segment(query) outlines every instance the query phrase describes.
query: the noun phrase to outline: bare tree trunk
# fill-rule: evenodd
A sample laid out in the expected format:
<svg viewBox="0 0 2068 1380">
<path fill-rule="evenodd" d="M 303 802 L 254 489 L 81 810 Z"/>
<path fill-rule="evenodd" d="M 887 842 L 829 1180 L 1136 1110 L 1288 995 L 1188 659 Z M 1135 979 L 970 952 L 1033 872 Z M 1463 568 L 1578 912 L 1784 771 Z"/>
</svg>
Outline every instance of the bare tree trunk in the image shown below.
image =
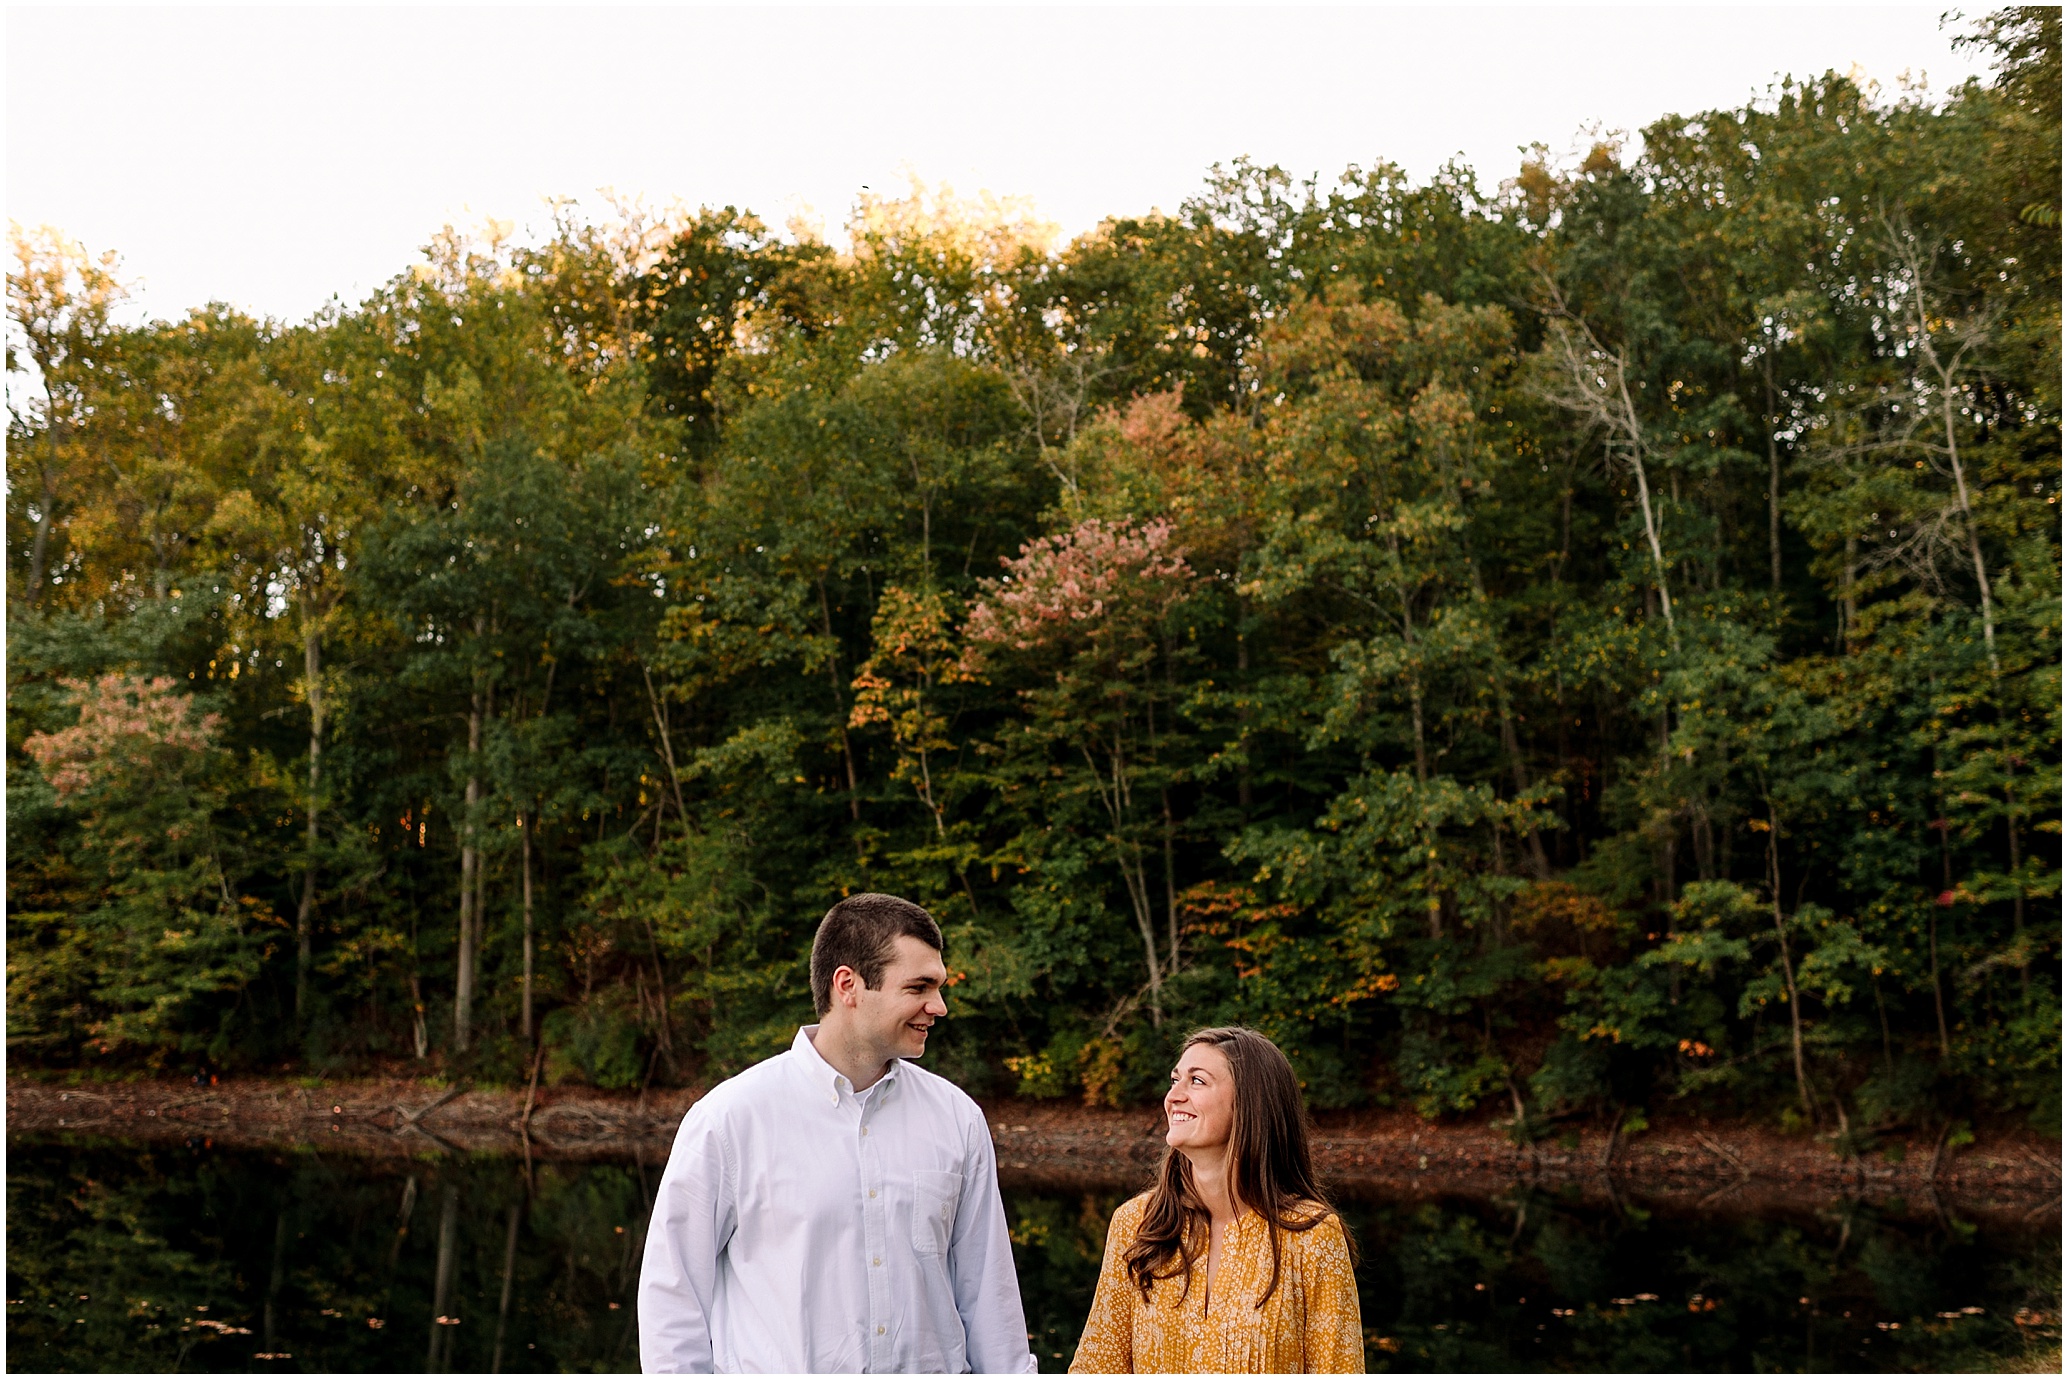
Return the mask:
<svg viewBox="0 0 2068 1380">
<path fill-rule="evenodd" d="M 1766 442 L 1769 462 L 1768 492 L 1770 578 L 1771 589 L 1778 595 L 1782 581 L 1780 486 L 1780 461 L 1777 438 L 1778 421 L 1771 349 L 1769 347 L 1762 359 L 1768 406 Z"/>
<path fill-rule="evenodd" d="M 924 803 L 929 809 L 936 823 L 937 838 L 945 843 L 944 807 L 936 796 L 931 778 L 929 754 L 922 740 L 918 747 L 918 759 L 920 770 L 920 794 Z M 966 876 L 959 867 L 957 875 L 962 875 L 967 888 Z"/>
<path fill-rule="evenodd" d="M 1876 1004 L 1884 1049 L 1884 1071 L 1892 1081 L 1894 1073 L 1891 1032 L 1878 974 L 1872 974 L 1872 988 Z"/>
<path fill-rule="evenodd" d="M 1497 668 L 1495 675 L 1497 702 L 1503 747 L 1510 760 L 1511 772 L 1518 798 L 1526 797 L 1532 788 L 1530 777 L 1519 742 L 1504 672 Z M 1539 880 L 1550 876 L 1550 866 L 1539 828 L 1530 823 L 1523 832 L 1529 850 L 1531 871 Z"/>
<path fill-rule="evenodd" d="M 1152 1024 L 1160 1028 L 1162 1018 L 1161 1001 L 1162 966 L 1159 958 L 1153 911 L 1138 845 L 1127 838 L 1127 827 L 1130 802 L 1124 751 L 1116 746 L 1107 752 L 1112 769 L 1110 781 L 1102 772 L 1088 747 L 1080 743 L 1080 750 L 1092 772 L 1093 781 L 1113 827 L 1111 841 L 1144 945 L 1149 981 Z"/>
<path fill-rule="evenodd" d="M 1408 676 L 1417 779 L 1419 784 L 1427 785 L 1428 764 L 1426 755 L 1423 698 L 1418 671 Z M 1428 935 L 1433 941 L 1444 938 L 1441 898 L 1432 874 L 1427 910 Z M 1436 852 L 1428 830 L 1424 828 L 1425 871 L 1433 874 L 1433 857 Z"/>
<path fill-rule="evenodd" d="M 1857 567 L 1857 537 L 1849 534 L 1845 541 L 1845 551 L 1840 603 L 1840 652 L 1849 655 L 1857 618 L 1855 595 L 1855 582 Z"/>
<path fill-rule="evenodd" d="M 1562 583 L 1563 572 L 1571 560 L 1571 524 L 1573 485 L 1570 481 L 1562 487 L 1560 504 L 1561 520 L 1561 542 L 1558 560 L 1553 570 L 1554 583 Z"/>
<path fill-rule="evenodd" d="M 1520 747 L 1504 659 L 1497 634 L 1495 638 L 1492 679 L 1503 749 L 1509 760 L 1511 772 L 1518 798 L 1527 797 L 1531 789 L 1530 775 Z M 1491 606 L 1468 529 L 1461 529 L 1464 533 L 1461 541 L 1476 603 L 1484 615 Z M 1539 830 L 1532 824 L 1524 831 L 1529 851 L 1532 874 L 1541 879 L 1549 876 L 1550 868 Z M 1451 463 L 1452 458 L 1447 445 L 1442 448 L 1443 471 L 1451 507 L 1463 518 L 1465 512 L 1464 497 Z"/>
<path fill-rule="evenodd" d="M 1425 736 L 1423 696 L 1418 672 L 1412 672 L 1407 676 L 1414 741 L 1417 784 L 1427 785 L 1428 771 Z M 1427 911 L 1428 936 L 1433 940 L 1441 940 L 1444 936 L 1441 898 L 1432 874 Z M 1434 841 L 1426 827 L 1422 830 L 1424 838 L 1425 872 L 1433 874 Z"/>
<path fill-rule="evenodd" d="M 686 840 L 693 836 L 684 798 L 667 715 L 646 667 L 642 664 L 642 671 L 656 728 L 660 734 L 674 798 Z M 653 959 L 657 1002 L 660 1016 L 659 1052 L 666 1058 L 671 1076 L 678 1076 L 680 1071 L 673 1055 L 672 1038 L 672 1019 L 667 1000 L 661 955 L 651 921 L 647 919 L 645 924 Z M 656 843 L 660 837 L 657 813 Z M 527 945 L 529 941 L 529 929 L 527 920 Z"/>
<path fill-rule="evenodd" d="M 320 624 L 312 614 L 306 614 L 303 630 L 306 695 L 309 707 L 309 748 L 308 793 L 306 805 L 306 862 L 296 924 L 297 949 L 295 1015 L 298 1023 L 305 1018 L 307 987 L 312 964 L 312 933 L 317 887 L 317 851 L 319 840 L 319 805 L 320 771 L 326 710 L 321 681 Z"/>
<path fill-rule="evenodd" d="M 27 603 L 32 609 L 36 606 L 43 591 L 47 568 L 48 539 L 56 500 L 56 476 L 58 472 L 59 440 L 59 426 L 53 416 L 48 422 L 48 454 L 41 473 L 41 492 L 34 538 L 32 544 L 30 572 L 27 593 Z"/>
<path fill-rule="evenodd" d="M 925 483 L 917 457 L 908 451 L 908 458 L 916 490 L 921 497 L 922 541 L 920 556 L 920 568 L 925 587 L 931 590 L 933 575 L 930 555 L 932 486 Z"/>
<path fill-rule="evenodd" d="M 1939 949 L 1939 905 L 1931 907 L 1928 935 L 1934 1005 L 1942 1060 L 1950 1060 L 1950 1040 L 1944 1002 Z M 1948 834 L 1951 822 L 1944 817 L 1944 799 L 1940 803 L 1939 831 L 1941 835 L 1942 887 L 1944 893 L 1950 895 L 1953 885 Z M 1937 753 L 1935 749 L 1934 760 L 1936 769 Z"/>
<path fill-rule="evenodd" d="M 481 969 L 486 946 L 486 884 L 488 865 L 485 848 L 478 845 L 475 872 L 475 896 L 473 910 L 474 936 L 472 988 L 478 995 L 482 986 Z"/>
<path fill-rule="evenodd" d="M 1657 517 L 1650 492 L 1646 458 L 1649 446 L 1629 388 L 1626 362 L 1620 354 L 1605 347 L 1581 318 L 1570 311 L 1556 282 L 1547 279 L 1554 319 L 1551 340 L 1559 348 L 1563 379 L 1548 396 L 1548 400 L 1589 420 L 1606 432 L 1606 447 L 1611 456 L 1620 447 L 1635 481 L 1660 603 L 1672 646 L 1679 648 Z M 1605 375 L 1613 375 L 1614 393 L 1606 387 Z"/>
<path fill-rule="evenodd" d="M 534 1026 L 534 971 L 535 959 L 532 848 L 533 815 L 528 812 L 520 820 L 522 863 L 522 917 L 523 929 L 522 952 L 521 1033 L 527 1045 L 532 1041 Z"/>
<path fill-rule="evenodd" d="M 1655 571 L 1655 578 L 1663 615 L 1669 631 L 1669 639 L 1677 650 L 1677 634 L 1657 523 L 1649 490 L 1647 472 L 1643 460 L 1641 441 L 1633 441 L 1630 448 L 1630 464 L 1636 479 L 1647 539 Z M 1624 394 L 1625 407 L 1630 409 L 1633 433 L 1637 426 L 1634 411 L 1630 406 L 1626 387 Z M 1619 383 L 1622 377 L 1621 360 L 1617 360 Z"/>
<path fill-rule="evenodd" d="M 1250 661 L 1247 628 L 1247 601 L 1239 593 L 1236 597 L 1236 668 L 1238 689 L 1241 695 L 1238 711 L 1238 720 L 1241 725 L 1239 739 L 1242 754 L 1237 783 L 1238 805 L 1246 824 L 1253 804 L 1251 765 L 1249 761 L 1251 708 L 1248 694 Z"/>
<path fill-rule="evenodd" d="M 1781 877 L 1778 860 L 1779 827 L 1777 814 L 1769 798 L 1768 841 L 1772 917 L 1778 940 L 1789 1005 L 1793 1064 L 1799 1094 L 1805 1113 L 1815 1120 L 1815 1109 L 1807 1079 L 1800 1005 L 1781 901 Z"/>
<path fill-rule="evenodd" d="M 1660 902 L 1661 910 L 1670 909 L 1677 898 L 1677 832 L 1667 836 L 1661 848 L 1661 879 L 1662 891 Z M 1661 707 L 1659 720 L 1660 775 L 1662 779 L 1671 771 L 1671 728 L 1670 707 Z"/>
<path fill-rule="evenodd" d="M 462 828 L 459 941 L 454 1010 L 456 1052 L 464 1052 L 470 1047 L 479 918 L 476 913 L 477 879 L 480 868 L 477 813 L 481 794 L 478 763 L 484 720 L 484 695 L 478 690 L 473 694 L 468 719 L 468 745 L 469 759 Z"/>
<path fill-rule="evenodd" d="M 1922 244 L 1906 223 L 1890 223 L 1885 216 L 1883 223 L 1889 246 L 1910 277 L 1909 302 L 1916 332 L 1916 353 L 1937 377 L 1945 451 L 1956 485 L 1956 493 L 1980 598 L 1986 648 L 1992 675 L 2001 674 L 1996 642 L 1992 588 L 1981 546 L 1957 435 L 1955 394 L 1963 363 L 1969 351 L 1987 343 L 1988 327 L 1971 320 L 1955 327 L 1956 344 L 1951 359 L 1942 357 L 1933 332 L 1931 294 L 1933 248 Z"/>
<path fill-rule="evenodd" d="M 2015 887 L 2013 896 L 2014 946 L 2020 957 L 2019 965 L 2021 997 L 2028 997 L 2031 967 L 2029 954 L 2025 945 L 2026 921 L 2026 890 L 2021 876 L 2022 854 L 2018 813 L 2014 806 L 2007 814 L 2010 867 Z M 2007 784 L 2006 795 L 2011 794 Z"/>
<path fill-rule="evenodd" d="M 1691 840 L 1693 844 L 1699 880 L 1706 882 L 1715 879 L 1715 835 L 1712 819 L 1703 795 L 1696 794 L 1688 797 L 1688 808 L 1691 824 Z"/>
<path fill-rule="evenodd" d="M 1411 603 L 1403 587 L 1399 593 L 1403 639 L 1409 650 L 1411 668 L 1406 677 L 1406 686 L 1409 694 L 1415 765 L 1418 784 L 1427 785 L 1428 773 L 1423 696 L 1418 666 L 1412 664 L 1418 657 L 1418 647 L 1414 633 Z"/>
<path fill-rule="evenodd" d="M 1417 784 L 1427 786 L 1429 768 L 1426 743 L 1423 692 L 1418 665 L 1413 664 L 1419 655 L 1415 637 L 1411 601 L 1403 578 L 1396 590 L 1400 605 L 1401 628 L 1404 642 L 1409 649 L 1411 668 L 1405 677 L 1410 705 Z M 1444 936 L 1441 895 L 1434 883 L 1434 840 L 1424 828 L 1425 873 L 1430 874 L 1427 919 L 1429 938 L 1440 941 Z M 1397 539 L 1388 535 L 1397 575 L 1401 570 Z"/>
<path fill-rule="evenodd" d="M 1174 855 L 1174 820 L 1168 789 L 1164 788 L 1161 793 L 1163 816 L 1163 854 L 1169 948 L 1168 968 L 1174 974 L 1178 967 L 1180 956 L 1180 936 L 1176 898 Z"/>
<path fill-rule="evenodd" d="M 426 1057 L 428 1050 L 428 1034 L 419 974 L 412 968 L 408 978 L 411 1000 L 412 1037 L 415 1060 L 421 1061 Z"/>
<path fill-rule="evenodd" d="M 646 666 L 642 663 L 642 675 L 649 699 L 651 713 L 662 742 L 665 763 L 670 773 L 670 784 L 685 835 L 690 836 L 690 822 L 682 790 L 677 760 L 672 748 L 672 736 L 669 721 L 663 703 L 658 696 Z"/>
<path fill-rule="evenodd" d="M 1940 392 L 1947 453 L 1954 477 L 1970 554 L 1979 589 L 1986 649 L 1992 675 L 2001 674 L 1996 644 L 1992 589 L 1980 544 L 1957 440 L 1951 382 L 1951 371 L 1947 369 Z"/>
<path fill-rule="evenodd" d="M 1136 847 L 1131 869 L 1127 861 L 1122 864 L 1123 875 L 1128 887 L 1145 948 L 1145 956 L 1149 972 L 1152 1026 L 1160 1028 L 1162 1018 L 1161 999 L 1161 986 L 1164 975 L 1159 961 L 1154 923 L 1149 902 L 1146 880 L 1140 861 L 1140 850 Z"/>
<path fill-rule="evenodd" d="M 847 728 L 848 712 L 845 701 L 836 650 L 829 658 L 829 669 L 836 712 L 835 718 L 845 762 L 851 819 L 859 823 L 858 774 Z M 834 636 L 830 618 L 830 608 L 822 577 L 816 583 L 822 618 L 822 633 L 831 642 Z"/>
<path fill-rule="evenodd" d="M 662 958 L 650 916 L 642 916 L 652 955 L 655 975 L 656 999 L 660 1017 L 659 1051 L 667 1061 L 671 1077 L 680 1075 L 673 1055 L 672 1042 L 672 1019 L 669 1009 L 663 973 Z"/>
</svg>

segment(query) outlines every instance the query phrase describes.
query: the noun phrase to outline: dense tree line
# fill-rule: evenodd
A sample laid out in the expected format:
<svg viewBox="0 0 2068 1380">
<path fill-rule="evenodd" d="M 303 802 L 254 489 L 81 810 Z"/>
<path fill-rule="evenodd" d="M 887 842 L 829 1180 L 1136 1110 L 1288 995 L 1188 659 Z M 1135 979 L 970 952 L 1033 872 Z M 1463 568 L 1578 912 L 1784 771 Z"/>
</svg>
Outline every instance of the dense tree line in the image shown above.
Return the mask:
<svg viewBox="0 0 2068 1380">
<path fill-rule="evenodd" d="M 1060 248 L 1016 205 L 925 195 L 862 202 L 844 251 L 731 211 L 595 222 L 566 206 L 543 244 L 449 234 L 368 300 L 290 327 L 218 306 L 125 326 L 118 263 L 19 229 L 10 284 L 8 1045 L 16 1062 L 99 1067 L 406 1068 L 623 1086 L 713 1078 L 779 1047 L 809 1011 L 804 959 L 816 917 L 848 890 L 895 890 L 931 906 L 949 935 L 953 1017 L 931 1060 L 977 1092 L 1119 1101 L 1149 1094 L 1182 1027 L 1240 1018 L 1284 1040 L 1318 1104 L 1504 1109 L 1519 1135 L 1686 1098 L 1839 1135 L 2059 1109 L 2060 288 L 2058 11 L 2010 10 L 1976 27 L 1998 75 L 1936 100 L 1823 77 L 1560 162 L 1540 151 L 1494 190 L 1459 166 L 1421 184 L 1382 164 L 1322 185 L 1238 162 L 1172 214 L 1113 220 Z"/>
</svg>

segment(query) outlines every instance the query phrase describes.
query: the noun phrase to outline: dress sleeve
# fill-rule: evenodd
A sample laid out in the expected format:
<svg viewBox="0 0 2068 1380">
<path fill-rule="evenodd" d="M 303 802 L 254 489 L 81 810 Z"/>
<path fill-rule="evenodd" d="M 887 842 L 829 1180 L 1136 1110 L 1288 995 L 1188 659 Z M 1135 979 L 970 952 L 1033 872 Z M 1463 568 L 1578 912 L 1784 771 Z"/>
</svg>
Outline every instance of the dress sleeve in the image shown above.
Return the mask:
<svg viewBox="0 0 2068 1380">
<path fill-rule="evenodd" d="M 1126 1249 L 1131 1245 L 1142 1211 L 1138 1200 L 1121 1204 L 1111 1219 L 1091 1311 L 1069 1369 L 1073 1373 L 1133 1373 L 1135 1368 L 1133 1350 L 1133 1314 L 1142 1301 L 1123 1264 Z"/>
<path fill-rule="evenodd" d="M 1347 1241 L 1340 1219 L 1331 1214 L 1324 1222 L 1301 1235 L 1305 1300 L 1305 1370 L 1309 1373 L 1365 1373 L 1365 1366 L 1360 1304 Z"/>
</svg>

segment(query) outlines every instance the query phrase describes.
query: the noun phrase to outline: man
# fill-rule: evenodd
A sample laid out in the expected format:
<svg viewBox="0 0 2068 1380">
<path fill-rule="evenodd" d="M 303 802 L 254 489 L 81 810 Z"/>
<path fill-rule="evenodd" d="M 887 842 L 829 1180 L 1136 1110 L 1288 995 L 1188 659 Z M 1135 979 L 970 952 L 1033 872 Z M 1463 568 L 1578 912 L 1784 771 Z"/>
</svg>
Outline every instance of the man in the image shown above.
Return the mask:
<svg viewBox="0 0 2068 1380">
<path fill-rule="evenodd" d="M 809 975 L 820 1024 L 801 1028 L 790 1049 L 718 1085 L 683 1120 L 658 1192 L 647 1238 L 638 1298 L 642 1366 L 646 1372 L 1033 1372 L 989 1129 L 975 1103 L 954 1085 L 907 1062 L 923 1055 L 930 1026 L 946 1014 L 941 932 L 924 909 L 891 895 L 862 894 L 839 901 L 824 917 L 813 943 Z"/>
</svg>

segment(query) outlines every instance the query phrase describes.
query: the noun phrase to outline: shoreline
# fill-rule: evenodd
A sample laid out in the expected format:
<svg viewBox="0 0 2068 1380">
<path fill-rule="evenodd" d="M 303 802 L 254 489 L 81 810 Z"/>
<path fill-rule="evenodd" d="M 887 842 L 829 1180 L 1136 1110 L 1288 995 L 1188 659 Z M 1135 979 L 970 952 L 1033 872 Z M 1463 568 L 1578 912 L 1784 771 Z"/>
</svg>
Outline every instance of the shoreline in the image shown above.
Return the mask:
<svg viewBox="0 0 2068 1380">
<path fill-rule="evenodd" d="M 1316 1168 L 1333 1193 L 1356 1201 L 1452 1195 L 1484 1198 L 1531 1186 L 1614 1205 L 1634 1196 L 1653 1206 L 1739 1214 L 1817 1210 L 1837 1198 L 1874 1199 L 1907 1216 L 1958 1213 L 1998 1226 L 2059 1224 L 2061 1145 L 2033 1133 L 1987 1135 L 1958 1149 L 1921 1136 L 1887 1138 L 1870 1154 L 1846 1160 L 1822 1142 L 1741 1122 L 1666 1117 L 1638 1136 L 1613 1136 L 1597 1127 L 1577 1127 L 1528 1147 L 1512 1144 L 1494 1119 L 1429 1123 L 1409 1112 L 1318 1113 L 1313 1133 Z M 237 1079 L 210 1086 L 167 1080 L 72 1086 L 17 1076 L 6 1082 L 9 1136 L 76 1136 L 236 1149 L 309 1150 L 385 1159 L 462 1154 L 552 1161 L 665 1160 L 681 1117 L 701 1094 L 697 1089 L 650 1090 L 636 1095 L 566 1087 L 525 1090 L 442 1087 L 399 1079 L 304 1080 Z M 1130 1190 L 1145 1183 L 1162 1148 L 1160 1113 L 1152 1108 L 1088 1108 L 1071 1102 L 1001 1099 L 982 1102 L 996 1144 L 1001 1183 L 1034 1190 Z"/>
</svg>

